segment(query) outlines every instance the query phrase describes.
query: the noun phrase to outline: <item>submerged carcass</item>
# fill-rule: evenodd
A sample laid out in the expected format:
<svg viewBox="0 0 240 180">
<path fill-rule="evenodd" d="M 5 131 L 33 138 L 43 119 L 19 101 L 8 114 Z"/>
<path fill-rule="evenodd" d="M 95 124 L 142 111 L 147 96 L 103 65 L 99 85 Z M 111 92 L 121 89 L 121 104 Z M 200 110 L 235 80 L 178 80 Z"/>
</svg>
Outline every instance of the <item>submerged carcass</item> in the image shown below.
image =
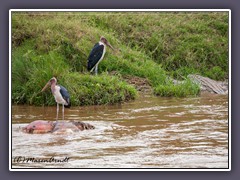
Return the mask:
<svg viewBox="0 0 240 180">
<path fill-rule="evenodd" d="M 31 134 L 35 134 L 52 133 L 56 133 L 54 134 L 69 132 L 77 132 L 90 129 L 95 129 L 95 127 L 93 125 L 79 121 L 51 121 L 38 120 L 31 122 L 31 123 L 23 128 L 23 132 Z"/>
</svg>

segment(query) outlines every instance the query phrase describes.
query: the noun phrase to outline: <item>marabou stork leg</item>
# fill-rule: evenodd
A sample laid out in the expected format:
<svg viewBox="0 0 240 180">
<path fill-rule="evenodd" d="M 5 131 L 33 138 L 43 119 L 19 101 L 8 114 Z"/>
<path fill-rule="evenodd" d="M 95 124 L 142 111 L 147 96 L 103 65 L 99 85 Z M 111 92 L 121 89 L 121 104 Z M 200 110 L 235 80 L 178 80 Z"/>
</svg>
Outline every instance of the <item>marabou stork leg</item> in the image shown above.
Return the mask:
<svg viewBox="0 0 240 180">
<path fill-rule="evenodd" d="M 98 63 L 95 67 L 95 75 L 97 75 L 98 71 Z"/>
<path fill-rule="evenodd" d="M 64 121 L 64 104 L 62 104 L 62 117 Z"/>
<path fill-rule="evenodd" d="M 57 110 L 56 121 L 58 121 L 58 117 L 59 109 L 59 104 L 57 102 Z"/>
</svg>

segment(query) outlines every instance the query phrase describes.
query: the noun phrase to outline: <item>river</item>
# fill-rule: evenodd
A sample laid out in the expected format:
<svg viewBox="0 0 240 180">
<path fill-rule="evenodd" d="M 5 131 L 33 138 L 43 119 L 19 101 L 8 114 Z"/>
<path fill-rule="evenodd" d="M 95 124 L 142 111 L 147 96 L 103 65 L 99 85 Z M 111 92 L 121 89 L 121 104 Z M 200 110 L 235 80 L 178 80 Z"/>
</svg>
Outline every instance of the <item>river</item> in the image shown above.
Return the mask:
<svg viewBox="0 0 240 180">
<path fill-rule="evenodd" d="M 205 94 L 200 97 L 188 98 L 165 98 L 148 95 L 138 97 L 136 100 L 121 104 L 113 105 L 72 107 L 69 109 L 65 109 L 65 120 L 77 120 L 89 123 L 97 128 L 93 130 L 86 130 L 79 133 L 59 134 L 26 134 L 21 131 L 22 127 L 35 120 L 53 120 L 56 116 L 56 107 L 40 107 L 21 105 L 12 105 L 12 168 L 228 168 L 228 133 L 229 129 L 228 114 L 228 96 L 224 95 L 219 95 Z M 63 162 L 21 162 L 16 160 L 19 158 L 33 158 L 40 159 L 52 158 L 59 160 L 68 160 Z M 59 116 L 61 119 L 61 107 Z"/>
</svg>

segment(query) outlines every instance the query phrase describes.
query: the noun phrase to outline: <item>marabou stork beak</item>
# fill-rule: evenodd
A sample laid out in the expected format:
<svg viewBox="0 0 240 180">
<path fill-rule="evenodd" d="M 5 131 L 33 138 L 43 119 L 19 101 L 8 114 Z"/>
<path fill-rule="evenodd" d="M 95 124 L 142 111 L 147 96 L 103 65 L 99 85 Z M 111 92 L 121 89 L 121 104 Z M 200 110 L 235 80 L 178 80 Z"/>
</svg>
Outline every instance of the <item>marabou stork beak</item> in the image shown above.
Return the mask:
<svg viewBox="0 0 240 180">
<path fill-rule="evenodd" d="M 108 41 L 106 44 L 106 45 L 110 47 L 113 51 L 115 50 Z"/>
<path fill-rule="evenodd" d="M 40 91 L 42 92 L 46 90 L 51 84 L 50 80 L 49 82 L 47 82 L 43 89 Z"/>
</svg>

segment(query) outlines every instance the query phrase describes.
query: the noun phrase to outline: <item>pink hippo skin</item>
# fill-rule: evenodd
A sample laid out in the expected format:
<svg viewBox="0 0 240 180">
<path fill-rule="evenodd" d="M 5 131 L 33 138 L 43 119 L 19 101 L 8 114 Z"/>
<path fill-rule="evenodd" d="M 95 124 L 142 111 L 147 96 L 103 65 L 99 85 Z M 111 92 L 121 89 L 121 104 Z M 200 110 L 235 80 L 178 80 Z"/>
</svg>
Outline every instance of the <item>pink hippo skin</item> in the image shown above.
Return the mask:
<svg viewBox="0 0 240 180">
<path fill-rule="evenodd" d="M 45 133 L 52 132 L 52 131 L 54 127 L 54 123 L 51 121 L 37 120 L 30 123 L 30 124 L 23 128 L 23 131 L 27 133 L 34 134 L 40 134 Z"/>
<path fill-rule="evenodd" d="M 57 121 L 59 122 L 51 121 L 37 120 L 30 123 L 30 124 L 23 128 L 23 132 L 31 134 L 37 134 L 50 133 L 59 134 L 72 132 L 76 132 L 88 129 L 94 129 L 96 128 L 92 125 L 79 121 Z"/>
</svg>

